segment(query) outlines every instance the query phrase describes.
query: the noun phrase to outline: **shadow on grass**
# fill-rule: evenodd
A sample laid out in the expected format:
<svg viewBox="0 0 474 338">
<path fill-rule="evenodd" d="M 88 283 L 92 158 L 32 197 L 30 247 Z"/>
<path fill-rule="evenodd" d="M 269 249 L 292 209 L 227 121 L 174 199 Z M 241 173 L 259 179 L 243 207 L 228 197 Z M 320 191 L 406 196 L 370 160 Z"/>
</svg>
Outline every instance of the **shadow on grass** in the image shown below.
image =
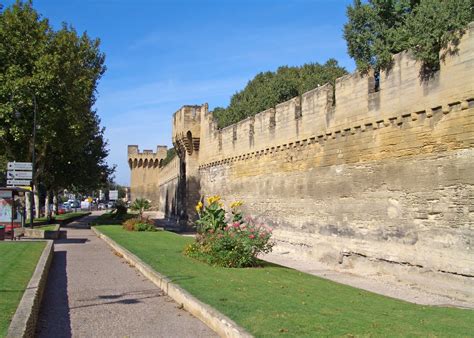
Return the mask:
<svg viewBox="0 0 474 338">
<path fill-rule="evenodd" d="M 43 296 L 43 300 L 40 308 L 35 337 L 71 337 L 71 332 L 70 311 L 67 292 L 67 255 L 66 251 L 56 251 L 53 257 L 53 261 L 49 273 L 45 291 Z"/>
<path fill-rule="evenodd" d="M 170 282 L 175 282 L 180 281 L 193 279 L 196 277 L 190 276 L 168 276 L 166 277 L 172 281 Z"/>
</svg>

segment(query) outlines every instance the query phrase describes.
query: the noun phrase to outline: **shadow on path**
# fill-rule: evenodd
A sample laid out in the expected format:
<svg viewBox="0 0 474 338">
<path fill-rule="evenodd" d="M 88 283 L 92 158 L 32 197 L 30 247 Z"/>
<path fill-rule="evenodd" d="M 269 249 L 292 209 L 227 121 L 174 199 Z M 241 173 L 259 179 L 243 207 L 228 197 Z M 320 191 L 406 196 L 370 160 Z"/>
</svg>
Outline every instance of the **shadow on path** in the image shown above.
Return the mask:
<svg viewBox="0 0 474 338">
<path fill-rule="evenodd" d="M 39 315 L 35 337 L 71 337 L 71 332 L 70 311 L 67 290 L 67 258 L 66 251 L 55 251 L 52 264 L 49 273 L 45 291 L 44 293 Z"/>
</svg>

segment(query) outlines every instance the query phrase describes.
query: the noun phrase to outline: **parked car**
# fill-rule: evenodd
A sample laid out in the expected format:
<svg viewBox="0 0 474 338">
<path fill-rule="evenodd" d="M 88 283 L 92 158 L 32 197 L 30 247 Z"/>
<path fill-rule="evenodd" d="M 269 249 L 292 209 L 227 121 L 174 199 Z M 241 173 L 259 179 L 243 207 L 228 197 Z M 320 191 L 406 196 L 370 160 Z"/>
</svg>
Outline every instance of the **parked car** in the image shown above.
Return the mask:
<svg viewBox="0 0 474 338">
<path fill-rule="evenodd" d="M 114 208 L 115 204 L 113 201 L 109 201 L 107 204 L 107 208 L 110 209 Z"/>
<path fill-rule="evenodd" d="M 104 210 L 106 207 L 107 206 L 103 203 L 99 203 L 98 206 L 98 210 Z"/>
</svg>

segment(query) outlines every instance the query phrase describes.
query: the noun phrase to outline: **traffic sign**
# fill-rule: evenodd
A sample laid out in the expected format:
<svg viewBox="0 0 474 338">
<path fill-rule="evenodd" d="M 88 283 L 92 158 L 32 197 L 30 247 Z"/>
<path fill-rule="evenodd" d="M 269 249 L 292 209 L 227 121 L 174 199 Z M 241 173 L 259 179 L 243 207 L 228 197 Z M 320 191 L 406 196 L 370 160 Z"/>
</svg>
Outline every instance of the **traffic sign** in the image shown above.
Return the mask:
<svg viewBox="0 0 474 338">
<path fill-rule="evenodd" d="M 26 186 L 30 185 L 30 181 L 28 180 L 21 180 L 14 179 L 10 180 L 7 180 L 7 186 Z"/>
<path fill-rule="evenodd" d="M 8 162 L 7 167 L 8 170 L 21 170 L 32 171 L 33 167 L 31 162 Z"/>
<path fill-rule="evenodd" d="M 32 178 L 32 172 L 30 171 L 8 171 L 7 174 L 7 178 L 8 180 L 19 179 L 26 179 L 31 180 Z"/>
<path fill-rule="evenodd" d="M 109 193 L 109 200 L 118 200 L 118 190 L 110 190 Z"/>
</svg>

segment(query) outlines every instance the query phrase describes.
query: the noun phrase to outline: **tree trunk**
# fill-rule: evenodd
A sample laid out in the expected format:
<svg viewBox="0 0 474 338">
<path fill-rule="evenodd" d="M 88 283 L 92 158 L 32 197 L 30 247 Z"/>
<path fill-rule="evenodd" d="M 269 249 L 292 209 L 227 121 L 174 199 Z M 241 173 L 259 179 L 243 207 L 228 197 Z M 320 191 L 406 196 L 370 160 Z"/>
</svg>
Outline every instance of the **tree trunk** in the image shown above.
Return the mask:
<svg viewBox="0 0 474 338">
<path fill-rule="evenodd" d="M 45 216 L 49 219 L 51 218 L 50 201 L 50 191 L 48 191 L 46 192 L 45 203 Z"/>
<path fill-rule="evenodd" d="M 30 204 L 31 206 L 30 199 L 30 192 L 26 192 L 25 195 L 25 203 L 26 213 L 26 217 L 24 218 L 29 219 L 30 217 Z"/>
<path fill-rule="evenodd" d="M 39 196 L 37 187 L 36 184 L 33 188 L 34 200 L 35 211 L 34 216 L 35 218 L 39 218 L 40 216 L 40 211 L 41 207 L 40 206 Z"/>
<path fill-rule="evenodd" d="M 57 194 L 55 191 L 53 194 L 53 215 L 55 216 L 57 215 L 58 207 L 58 201 Z"/>
</svg>

